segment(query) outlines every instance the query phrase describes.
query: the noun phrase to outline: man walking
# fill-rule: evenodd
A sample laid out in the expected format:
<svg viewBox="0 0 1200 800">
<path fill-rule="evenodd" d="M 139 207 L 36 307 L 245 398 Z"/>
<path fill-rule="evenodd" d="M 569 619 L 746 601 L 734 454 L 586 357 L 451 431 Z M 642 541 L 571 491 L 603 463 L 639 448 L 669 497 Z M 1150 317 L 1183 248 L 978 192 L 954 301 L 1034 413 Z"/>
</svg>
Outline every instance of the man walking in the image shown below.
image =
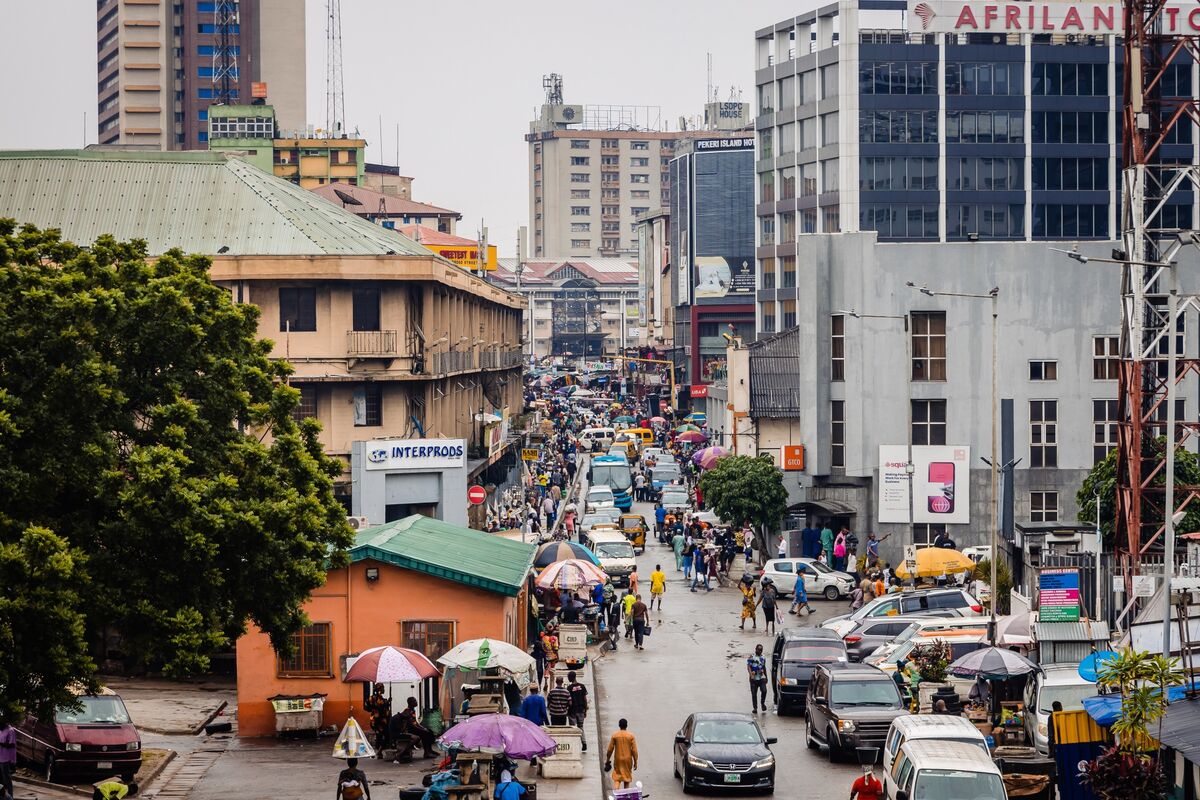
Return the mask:
<svg viewBox="0 0 1200 800">
<path fill-rule="evenodd" d="M 644 650 L 643 642 L 646 627 L 648 623 L 649 610 L 641 598 L 640 594 L 635 596 L 635 601 L 631 608 L 631 616 L 633 625 L 635 649 Z"/>
<path fill-rule="evenodd" d="M 809 614 L 815 613 L 809 604 L 806 591 L 805 580 L 803 571 L 798 571 L 794 587 L 792 604 L 789 610 L 789 614 L 798 614 L 800 609 L 806 609 Z"/>
<path fill-rule="evenodd" d="M 629 788 L 632 778 L 632 774 L 638 767 L 638 751 L 635 737 L 628 730 L 628 720 L 622 717 L 618 722 L 619 730 L 613 734 L 608 745 L 606 756 L 605 771 L 611 770 L 611 778 L 614 788 Z"/>
<path fill-rule="evenodd" d="M 832 568 L 834 563 L 833 559 L 834 539 L 834 535 L 827 523 L 822 529 L 820 535 L 820 540 L 821 548 L 825 561 L 826 565 Z"/>
<path fill-rule="evenodd" d="M 682 563 L 685 582 L 691 578 L 692 573 L 694 550 L 695 546 L 693 541 L 689 537 L 685 541 L 682 551 Z M 678 530 L 676 535 L 682 535 L 682 531 Z"/>
<path fill-rule="evenodd" d="M 650 578 L 651 584 L 650 588 L 651 592 L 651 598 L 650 609 L 654 608 L 655 602 L 657 599 L 658 607 L 661 614 L 661 607 L 662 597 L 666 589 L 666 575 L 661 569 L 661 565 L 656 564 L 655 569 L 651 574 Z"/>
<path fill-rule="evenodd" d="M 568 714 L 570 724 L 581 729 L 582 751 L 587 751 L 585 720 L 589 709 L 588 689 L 582 683 L 578 682 L 576 671 L 569 671 L 567 677 L 569 682 L 567 687 L 571 700 Z"/>
<path fill-rule="evenodd" d="M 546 702 L 551 726 L 564 726 L 568 724 L 568 718 L 571 702 L 571 696 L 569 692 L 564 686 L 564 678 L 558 675 L 555 679 L 555 686 L 547 693 Z"/>
<path fill-rule="evenodd" d="M 671 535 L 670 542 L 674 554 L 677 572 L 684 569 L 684 552 L 685 538 L 680 530 L 676 530 Z M 685 579 L 688 577 L 685 570 Z"/>
<path fill-rule="evenodd" d="M 538 685 L 530 685 L 528 696 L 521 702 L 517 716 L 522 717 L 536 725 L 541 726 L 548 724 L 549 720 L 547 705 L 545 699 L 539 692 Z"/>
<path fill-rule="evenodd" d="M 758 713 L 761 699 L 762 712 L 765 713 L 767 707 L 766 698 L 767 677 L 766 670 L 766 661 L 763 655 L 763 646 L 759 643 L 755 648 L 755 652 L 753 656 L 747 658 L 746 664 L 752 701 L 752 713 Z"/>
<path fill-rule="evenodd" d="M 704 549 L 699 542 L 693 540 L 693 553 L 692 557 L 693 575 L 690 591 L 694 592 L 702 580 L 707 580 L 705 573 L 705 562 Z"/>
<path fill-rule="evenodd" d="M 763 583 L 759 602 L 762 608 L 765 620 L 764 632 L 768 635 L 776 631 L 776 622 L 778 591 L 772 579 L 764 576 Z"/>
</svg>

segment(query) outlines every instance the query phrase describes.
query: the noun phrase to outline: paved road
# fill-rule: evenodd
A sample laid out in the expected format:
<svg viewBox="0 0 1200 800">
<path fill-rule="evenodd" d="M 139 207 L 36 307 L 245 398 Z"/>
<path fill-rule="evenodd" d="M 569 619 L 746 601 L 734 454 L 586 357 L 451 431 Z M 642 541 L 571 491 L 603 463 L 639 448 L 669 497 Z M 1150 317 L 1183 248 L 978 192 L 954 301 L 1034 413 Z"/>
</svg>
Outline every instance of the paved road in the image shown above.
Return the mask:
<svg viewBox="0 0 1200 800">
<path fill-rule="evenodd" d="M 751 711 L 745 660 L 759 642 L 769 654 L 772 639 L 761 632 L 740 631 L 740 595 L 734 587 L 692 594 L 675 569 L 672 553 L 656 541 L 648 542 L 646 553 L 638 558 L 643 598 L 649 600 L 649 576 L 656 563 L 661 563 L 669 579 L 661 615 L 656 608 L 652 616 L 653 633 L 640 653 L 627 646 L 603 658 L 597 667 L 602 736 L 606 742 L 621 716 L 627 718 L 638 742 L 642 765 L 635 775 L 656 800 L 683 796 L 681 785 L 672 775 L 673 736 L 689 713 L 706 710 Z M 862 772 L 853 764 L 830 765 L 824 753 L 805 748 L 805 724 L 802 716 L 777 716 L 773 710 L 758 717 L 767 735 L 780 739 L 773 748 L 777 761 L 777 791 L 787 797 L 803 794 L 808 800 L 843 799 L 849 796 L 850 784 Z M 785 627 L 815 625 L 821 620 L 845 611 L 847 601 L 812 601 L 817 615 L 794 617 L 785 614 Z M 651 504 L 635 503 L 634 511 L 653 519 Z"/>
</svg>

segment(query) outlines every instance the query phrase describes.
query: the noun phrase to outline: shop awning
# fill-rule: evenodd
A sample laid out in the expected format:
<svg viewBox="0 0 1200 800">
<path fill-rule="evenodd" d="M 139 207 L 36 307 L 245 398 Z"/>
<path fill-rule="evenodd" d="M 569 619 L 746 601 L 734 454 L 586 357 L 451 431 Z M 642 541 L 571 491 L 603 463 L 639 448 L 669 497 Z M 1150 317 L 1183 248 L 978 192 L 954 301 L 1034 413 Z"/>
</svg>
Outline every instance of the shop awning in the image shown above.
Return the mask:
<svg viewBox="0 0 1200 800">
<path fill-rule="evenodd" d="M 803 506 L 811 506 L 822 510 L 830 514 L 842 516 L 848 515 L 852 516 L 857 514 L 857 509 L 843 501 L 827 498 L 820 498 L 818 499 L 812 499 L 802 502 L 796 505 Z"/>
</svg>

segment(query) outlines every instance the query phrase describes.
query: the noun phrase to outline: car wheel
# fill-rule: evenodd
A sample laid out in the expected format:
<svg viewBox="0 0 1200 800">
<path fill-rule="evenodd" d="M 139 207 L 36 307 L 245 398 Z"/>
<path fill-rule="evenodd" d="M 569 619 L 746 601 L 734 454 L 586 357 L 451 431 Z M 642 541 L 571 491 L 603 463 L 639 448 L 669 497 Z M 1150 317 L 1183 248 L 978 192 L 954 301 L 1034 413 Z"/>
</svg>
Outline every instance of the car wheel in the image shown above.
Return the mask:
<svg viewBox="0 0 1200 800">
<path fill-rule="evenodd" d="M 814 738 L 812 734 L 812 725 L 811 720 L 806 717 L 806 745 L 808 749 L 815 750 L 819 748 L 819 745 Z"/>
<path fill-rule="evenodd" d="M 823 593 L 824 597 L 828 600 L 835 600 L 839 599 L 840 594 L 837 587 L 832 585 L 826 587 Z"/>
<path fill-rule="evenodd" d="M 841 749 L 837 746 L 834 733 L 831 728 L 827 733 L 827 750 L 829 763 L 839 763 L 841 760 Z"/>
<path fill-rule="evenodd" d="M 673 761 L 673 775 L 675 779 L 680 779 L 681 777 L 678 767 Z"/>
<path fill-rule="evenodd" d="M 43 769 L 43 779 L 48 782 L 56 782 L 57 774 L 57 770 L 56 761 L 52 753 L 47 753 L 44 758 Z"/>
</svg>

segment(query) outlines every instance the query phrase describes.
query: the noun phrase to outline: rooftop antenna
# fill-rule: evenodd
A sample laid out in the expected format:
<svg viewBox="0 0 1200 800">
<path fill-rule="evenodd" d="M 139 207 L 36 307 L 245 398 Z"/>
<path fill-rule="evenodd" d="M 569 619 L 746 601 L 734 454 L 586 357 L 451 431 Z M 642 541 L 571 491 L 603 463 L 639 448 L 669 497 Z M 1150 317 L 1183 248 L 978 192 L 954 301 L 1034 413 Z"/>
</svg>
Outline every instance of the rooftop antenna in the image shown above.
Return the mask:
<svg viewBox="0 0 1200 800">
<path fill-rule="evenodd" d="M 543 77 L 543 87 L 546 91 L 546 103 L 549 105 L 563 105 L 562 76 L 556 73 L 552 73 Z"/>
<path fill-rule="evenodd" d="M 345 117 L 342 72 L 342 46 L 340 0 L 326 0 L 326 31 L 327 39 L 326 64 L 326 136 L 341 137 Z"/>
<path fill-rule="evenodd" d="M 213 6 L 214 29 L 217 39 L 216 45 L 213 50 L 212 73 L 213 105 L 228 105 L 233 103 L 233 81 L 237 79 L 238 70 L 236 50 L 232 42 L 232 31 L 239 23 L 238 3 L 234 0 L 219 0 Z"/>
<path fill-rule="evenodd" d="M 706 102 L 711 101 L 716 99 L 715 89 L 713 85 L 712 66 L 712 52 L 706 52 L 707 66 L 707 77 L 706 98 Z"/>
</svg>

